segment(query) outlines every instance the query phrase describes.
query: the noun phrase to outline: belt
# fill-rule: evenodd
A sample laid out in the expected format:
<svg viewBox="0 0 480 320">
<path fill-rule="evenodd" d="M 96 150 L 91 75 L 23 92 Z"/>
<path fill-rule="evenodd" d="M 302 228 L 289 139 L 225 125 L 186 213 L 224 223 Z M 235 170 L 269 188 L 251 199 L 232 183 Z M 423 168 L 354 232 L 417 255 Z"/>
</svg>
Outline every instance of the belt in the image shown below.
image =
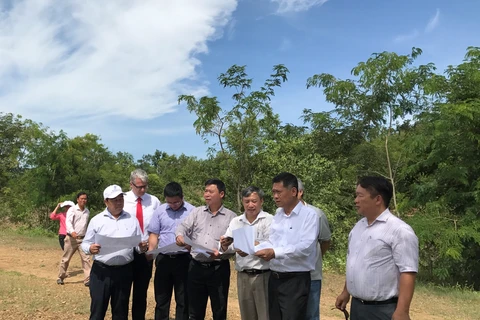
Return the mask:
<svg viewBox="0 0 480 320">
<path fill-rule="evenodd" d="M 167 254 L 159 253 L 159 255 L 168 257 L 172 259 L 181 258 L 185 257 L 190 255 L 190 253 L 186 252 L 181 252 L 183 253 L 171 254 Z"/>
<path fill-rule="evenodd" d="M 247 269 L 240 271 L 243 272 L 249 275 L 256 275 L 265 273 L 270 271 L 270 269 Z"/>
<path fill-rule="evenodd" d="M 289 278 L 302 275 L 309 274 L 310 276 L 310 272 L 306 271 L 307 272 L 280 272 L 272 271 L 271 274 L 274 278 L 278 279 Z"/>
<path fill-rule="evenodd" d="M 220 265 L 223 261 L 217 261 L 203 262 L 193 259 L 191 260 L 196 264 L 205 268 L 208 268 Z M 228 262 L 228 260 L 223 260 L 226 261 Z"/>
<path fill-rule="evenodd" d="M 92 262 L 102 268 L 115 269 L 121 268 L 129 265 L 131 263 L 129 263 L 122 265 L 108 265 L 104 263 L 97 260 L 94 260 L 94 262 Z"/>
<path fill-rule="evenodd" d="M 386 300 L 380 301 L 365 301 L 365 300 L 354 297 L 352 298 L 365 305 L 381 305 L 397 303 L 398 301 L 398 297 L 394 297 Z"/>
<path fill-rule="evenodd" d="M 85 236 L 77 236 L 76 239 L 80 240 L 85 238 Z M 71 237 L 72 237 L 72 236 L 69 232 L 67 235 Z"/>
</svg>

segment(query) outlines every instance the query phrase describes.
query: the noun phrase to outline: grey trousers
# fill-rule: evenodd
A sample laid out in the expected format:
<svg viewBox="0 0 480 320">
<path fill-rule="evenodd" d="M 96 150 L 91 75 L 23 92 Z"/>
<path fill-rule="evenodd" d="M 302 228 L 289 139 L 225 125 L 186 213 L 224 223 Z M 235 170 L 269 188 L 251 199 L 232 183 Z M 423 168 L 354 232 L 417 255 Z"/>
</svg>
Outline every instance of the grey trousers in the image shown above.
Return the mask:
<svg viewBox="0 0 480 320">
<path fill-rule="evenodd" d="M 352 297 L 351 308 L 351 320 L 391 320 L 397 305 L 396 303 L 387 304 L 379 305 L 365 305 L 356 299 Z"/>
<path fill-rule="evenodd" d="M 270 272 L 266 272 L 258 275 L 249 275 L 244 272 L 237 272 L 237 286 L 239 306 L 242 320 L 269 320 L 268 297 L 268 283 L 270 275 Z"/>
</svg>

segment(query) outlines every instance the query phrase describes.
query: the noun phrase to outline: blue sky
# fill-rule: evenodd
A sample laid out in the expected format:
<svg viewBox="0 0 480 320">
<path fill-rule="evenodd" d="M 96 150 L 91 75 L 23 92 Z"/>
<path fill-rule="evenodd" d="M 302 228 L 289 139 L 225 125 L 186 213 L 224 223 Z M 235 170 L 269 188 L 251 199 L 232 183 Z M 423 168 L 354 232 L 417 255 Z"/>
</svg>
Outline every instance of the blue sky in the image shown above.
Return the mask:
<svg viewBox="0 0 480 320">
<path fill-rule="evenodd" d="M 442 72 L 447 65 L 461 63 L 467 46 L 480 46 L 480 2 L 476 0 L 450 1 L 322 0 L 240 0 L 104 1 L 102 7 L 95 0 L 0 1 L 0 112 L 12 112 L 42 123 L 56 131 L 63 129 L 71 136 L 93 133 L 100 136 L 104 144 L 113 152 L 122 151 L 132 153 L 136 159 L 157 149 L 172 154 L 182 154 L 204 157 L 208 146 L 196 135 L 192 125 L 196 118 L 182 105 L 176 104 L 178 94 L 217 95 L 226 109 L 232 105 L 227 91 L 218 85 L 216 77 L 234 64 L 247 66 L 247 72 L 254 80 L 253 88 L 262 84 L 275 64 L 284 63 L 290 70 L 289 81 L 278 90 L 272 106 L 283 122 L 301 124 L 301 112 L 305 107 L 318 111 L 333 109 L 325 101 L 320 89 L 305 89 L 306 79 L 314 74 L 326 72 L 341 78 L 350 77 L 350 71 L 358 62 L 366 60 L 372 52 L 391 51 L 406 54 L 414 46 L 424 50 L 420 63 L 434 62 Z"/>
</svg>

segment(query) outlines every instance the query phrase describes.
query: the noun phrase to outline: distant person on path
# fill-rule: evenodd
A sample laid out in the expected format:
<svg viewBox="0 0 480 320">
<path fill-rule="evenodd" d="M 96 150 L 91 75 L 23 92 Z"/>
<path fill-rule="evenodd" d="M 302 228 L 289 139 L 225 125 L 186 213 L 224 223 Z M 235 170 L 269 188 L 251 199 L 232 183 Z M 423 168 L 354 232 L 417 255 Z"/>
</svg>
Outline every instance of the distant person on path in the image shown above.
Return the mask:
<svg viewBox="0 0 480 320">
<path fill-rule="evenodd" d="M 189 320 L 205 319 L 207 301 L 210 297 L 213 320 L 225 320 L 227 315 L 228 296 L 230 276 L 230 266 L 229 259 L 234 254 L 220 254 L 218 249 L 220 237 L 225 234 L 231 220 L 237 216 L 234 212 L 224 207 L 223 202 L 225 195 L 225 185 L 221 180 L 211 179 L 205 182 L 204 197 L 206 205 L 195 208 L 177 228 L 176 233 L 176 243 L 180 246 L 186 246 L 184 236 L 206 248 L 213 248 L 213 253 L 209 254 L 198 252 L 192 249 L 191 253 L 192 257 L 189 268 L 188 277 Z"/>
<path fill-rule="evenodd" d="M 386 320 L 410 320 L 409 312 L 410 304 L 413 297 L 416 275 L 418 271 L 418 258 L 419 253 L 418 240 L 412 228 L 389 211 L 388 207 L 393 194 L 392 184 L 386 178 L 368 176 L 360 179 L 357 185 L 355 203 L 358 213 L 364 217 L 354 226 L 349 235 L 346 271 L 346 280 L 343 292 L 336 298 L 336 307 L 344 311 L 352 295 L 351 314 L 351 320 L 369 320 L 373 319 Z"/>
<path fill-rule="evenodd" d="M 125 194 L 124 205 L 124 210 L 134 217 L 138 219 L 142 234 L 142 240 L 147 245 L 148 237 L 147 229 L 154 212 L 161 204 L 159 200 L 156 196 L 151 195 L 146 192 L 148 188 L 148 175 L 143 169 L 136 169 L 130 173 L 130 186 L 131 190 Z M 132 318 L 134 320 L 145 320 L 145 316 L 147 305 L 147 293 L 152 273 L 153 261 L 148 261 L 144 254 L 134 251 L 133 275 Z"/>
<path fill-rule="evenodd" d="M 298 198 L 298 180 L 292 173 L 283 172 L 273 178 L 272 192 L 275 203 L 280 209 L 274 217 L 270 230 L 269 242 L 272 247 L 257 251 L 255 255 L 269 262 L 271 271 L 268 288 L 269 318 L 273 320 L 305 320 L 306 311 L 311 282 L 310 272 L 315 270 L 316 256 L 316 246 L 318 237 L 319 221 L 317 213 L 311 208 L 304 205 Z"/>
<path fill-rule="evenodd" d="M 58 220 L 59 222 L 59 229 L 58 233 L 60 248 L 61 246 L 62 251 L 64 251 L 64 241 L 67 235 L 66 226 L 66 212 L 69 208 L 74 206 L 75 204 L 71 201 L 63 201 L 65 202 L 58 203 L 56 207 L 52 213 L 50 215 L 50 219 L 53 220 Z M 59 208 L 64 208 L 65 211 L 58 213 L 57 212 Z"/>
<path fill-rule="evenodd" d="M 155 266 L 154 288 L 156 305 L 155 310 L 155 320 L 169 320 L 171 298 L 174 289 L 176 306 L 175 320 L 188 320 L 187 276 L 191 258 L 190 253 L 186 248 L 182 250 L 161 253 L 156 257 Z M 156 209 L 150 222 L 148 227 L 149 237 L 148 245 L 150 250 L 152 250 L 176 243 L 175 236 L 175 231 L 178 226 L 190 213 L 195 207 L 184 200 L 183 190 L 180 184 L 175 182 L 170 182 L 165 186 L 164 191 L 165 203 Z"/>
<path fill-rule="evenodd" d="M 91 265 L 88 256 L 79 248 L 85 236 L 90 213 L 86 206 L 87 200 L 88 198 L 86 192 L 80 192 L 77 196 L 77 204 L 68 209 L 66 216 L 66 226 L 67 236 L 65 239 L 64 253 L 60 263 L 57 284 L 64 285 L 64 280 L 67 276 L 67 271 L 71 258 L 77 250 L 82 260 L 82 266 L 84 273 L 84 285 L 88 287 Z"/>
<path fill-rule="evenodd" d="M 268 283 L 270 275 L 270 271 L 269 262 L 253 255 L 249 255 L 237 249 L 235 264 L 235 268 L 238 272 L 237 275 L 237 287 L 239 307 L 242 320 L 269 320 L 268 301 Z M 242 202 L 244 209 L 244 213 L 240 216 L 234 218 L 231 222 L 224 236 L 221 237 L 221 250 L 226 253 L 235 252 L 234 245 L 233 230 L 239 229 L 248 226 L 253 226 L 255 229 L 255 243 L 260 243 L 268 240 L 270 232 L 270 226 L 273 220 L 273 216 L 262 210 L 264 199 L 264 191 L 254 186 L 250 186 L 242 190 Z"/>
<path fill-rule="evenodd" d="M 310 204 L 307 204 L 303 197 L 304 195 L 304 186 L 302 181 L 298 178 L 298 198 L 304 205 L 313 209 L 317 213 L 319 220 L 319 229 L 317 245 L 317 256 L 315 270 L 311 272 L 311 281 L 310 292 L 307 305 L 307 313 L 306 320 L 320 320 L 320 302 L 322 279 L 322 270 L 323 256 L 328 249 L 330 245 L 331 232 L 328 221 L 324 212 L 320 209 Z"/>
<path fill-rule="evenodd" d="M 95 243 L 95 236 L 99 235 L 111 238 L 120 238 L 141 236 L 142 232 L 138 221 L 136 217 L 123 210 L 124 206 L 124 195 L 121 188 L 117 185 L 111 185 L 104 190 L 103 195 L 106 209 L 92 218 L 89 224 L 82 248 L 85 253 L 93 255 L 93 261 L 90 284 L 90 295 L 91 299 L 90 314 L 90 320 L 104 320 L 110 301 L 112 320 L 128 320 L 129 300 L 133 278 L 133 251 L 146 252 L 147 246 L 145 242 L 140 242 L 137 247 L 104 252 L 100 244 Z"/>
</svg>

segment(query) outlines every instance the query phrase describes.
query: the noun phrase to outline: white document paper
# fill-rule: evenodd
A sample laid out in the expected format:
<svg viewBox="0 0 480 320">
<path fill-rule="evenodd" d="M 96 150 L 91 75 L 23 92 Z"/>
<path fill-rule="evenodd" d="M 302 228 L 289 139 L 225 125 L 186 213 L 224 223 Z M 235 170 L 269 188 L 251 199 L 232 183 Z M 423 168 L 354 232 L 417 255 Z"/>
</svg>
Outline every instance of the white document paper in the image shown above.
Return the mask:
<svg viewBox="0 0 480 320">
<path fill-rule="evenodd" d="M 246 226 L 232 231 L 233 235 L 235 249 L 238 249 L 248 254 L 254 254 L 255 252 L 254 243 L 255 245 L 255 227 L 251 226 Z"/>
<path fill-rule="evenodd" d="M 107 248 L 115 248 L 122 249 L 133 248 L 137 246 L 138 246 L 141 241 L 141 236 L 139 235 L 132 236 L 128 237 L 124 237 L 116 238 L 104 236 L 99 234 L 95 234 L 95 243 L 100 245 L 102 249 Z"/>
<path fill-rule="evenodd" d="M 147 252 L 145 253 L 148 255 L 157 255 L 160 253 L 169 253 L 181 251 L 185 249 L 184 247 L 179 247 L 181 246 L 176 245 L 176 243 L 174 243 L 167 245 Z"/>
<path fill-rule="evenodd" d="M 192 247 L 192 251 L 199 253 L 206 254 L 204 255 L 209 256 L 209 253 L 213 253 L 214 251 L 214 249 L 205 247 L 193 241 L 189 238 L 186 235 L 184 238 L 184 242 Z"/>
<path fill-rule="evenodd" d="M 272 249 L 273 247 L 271 243 L 267 241 L 265 241 L 263 242 L 258 245 L 254 247 L 254 251 L 256 252 L 264 249 Z"/>
</svg>

